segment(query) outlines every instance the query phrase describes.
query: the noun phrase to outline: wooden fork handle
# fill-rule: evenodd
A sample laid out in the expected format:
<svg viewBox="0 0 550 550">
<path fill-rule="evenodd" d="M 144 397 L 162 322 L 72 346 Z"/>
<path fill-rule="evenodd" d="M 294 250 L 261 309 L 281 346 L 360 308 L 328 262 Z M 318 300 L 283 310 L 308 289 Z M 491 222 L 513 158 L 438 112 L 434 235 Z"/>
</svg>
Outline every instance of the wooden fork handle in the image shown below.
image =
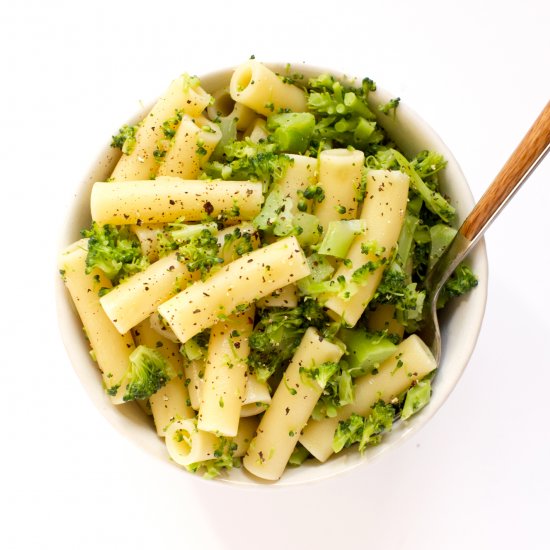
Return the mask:
<svg viewBox="0 0 550 550">
<path fill-rule="evenodd" d="M 532 170 L 536 167 L 548 151 L 550 144 L 550 101 L 549 101 L 523 139 L 507 161 L 490 186 L 463 223 L 459 231 L 462 235 L 470 241 L 477 240 L 502 208 L 527 178 Z"/>
</svg>

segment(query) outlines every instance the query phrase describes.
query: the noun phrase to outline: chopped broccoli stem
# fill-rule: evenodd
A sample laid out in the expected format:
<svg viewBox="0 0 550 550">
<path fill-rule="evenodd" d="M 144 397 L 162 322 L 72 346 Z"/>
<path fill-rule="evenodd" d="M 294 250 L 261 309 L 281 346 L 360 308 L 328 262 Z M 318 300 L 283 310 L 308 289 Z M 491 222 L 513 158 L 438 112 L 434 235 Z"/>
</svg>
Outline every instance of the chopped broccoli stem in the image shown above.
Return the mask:
<svg viewBox="0 0 550 550">
<path fill-rule="evenodd" d="M 292 453 L 289 459 L 288 464 L 291 466 L 300 466 L 310 455 L 309 451 L 305 447 L 298 443 Z"/>
<path fill-rule="evenodd" d="M 353 377 L 360 376 L 371 372 L 378 367 L 381 363 L 395 352 L 396 346 L 390 337 L 382 333 L 371 333 L 361 328 L 351 329 L 342 328 L 338 333 L 338 337 L 343 341 L 346 346 L 346 354 L 345 358 L 349 365 L 348 370 Z"/>
<path fill-rule="evenodd" d="M 305 152 L 308 148 L 315 124 L 315 117 L 310 113 L 282 113 L 269 116 L 267 120 L 267 128 L 271 133 L 270 140 L 277 144 L 279 150 L 283 152 L 300 154 Z"/>
<path fill-rule="evenodd" d="M 328 255 L 339 258 L 346 258 L 349 249 L 356 236 L 362 234 L 366 229 L 366 224 L 365 220 L 356 219 L 354 220 L 347 220 L 333 221 L 329 222 L 327 231 L 318 249 L 318 253 L 322 255 Z"/>
</svg>

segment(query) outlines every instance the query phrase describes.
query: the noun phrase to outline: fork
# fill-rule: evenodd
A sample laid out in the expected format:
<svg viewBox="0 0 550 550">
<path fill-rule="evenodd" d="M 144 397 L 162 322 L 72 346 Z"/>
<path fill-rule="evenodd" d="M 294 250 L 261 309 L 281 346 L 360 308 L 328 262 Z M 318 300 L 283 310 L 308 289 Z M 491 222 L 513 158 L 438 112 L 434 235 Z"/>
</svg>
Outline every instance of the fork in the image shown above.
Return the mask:
<svg viewBox="0 0 550 550">
<path fill-rule="evenodd" d="M 491 223 L 500 213 L 512 197 L 531 174 L 547 153 L 550 147 L 550 101 L 549 101 L 485 193 L 466 218 L 449 246 L 427 275 L 424 284 L 426 295 L 425 318 L 421 336 L 432 352 L 438 365 L 441 358 L 441 337 L 437 313 L 437 302 L 440 291 L 453 272 L 475 246 Z"/>
</svg>

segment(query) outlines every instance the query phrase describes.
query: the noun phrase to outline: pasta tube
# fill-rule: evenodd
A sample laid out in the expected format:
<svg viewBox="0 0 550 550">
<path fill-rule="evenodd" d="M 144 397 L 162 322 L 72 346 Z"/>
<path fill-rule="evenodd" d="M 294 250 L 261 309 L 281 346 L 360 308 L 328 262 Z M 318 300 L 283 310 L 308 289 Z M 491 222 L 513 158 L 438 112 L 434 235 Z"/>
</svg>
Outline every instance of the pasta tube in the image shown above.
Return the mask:
<svg viewBox="0 0 550 550">
<path fill-rule="evenodd" d="M 215 453 L 224 443 L 223 439 L 210 432 L 201 431 L 197 426 L 197 419 L 193 418 L 174 422 L 167 427 L 165 441 L 169 455 L 178 465 L 187 466 L 195 463 L 217 458 Z M 255 418 L 246 418 L 241 420 L 237 434 L 231 441 L 237 446 L 233 452 L 233 457 L 241 457 L 246 452 L 258 423 Z"/>
<path fill-rule="evenodd" d="M 268 406 L 271 401 L 271 395 L 266 382 L 260 382 L 254 374 L 249 373 L 247 377 L 245 396 L 240 413 L 241 418 L 252 416 L 262 413 Z"/>
<path fill-rule="evenodd" d="M 186 179 L 193 179 L 197 177 L 201 169 L 208 160 L 222 136 L 220 128 L 204 117 L 193 118 L 184 116 L 178 128 L 171 144 L 158 170 L 158 176 L 168 176 Z"/>
<path fill-rule="evenodd" d="M 227 319 L 214 325 L 211 330 L 198 418 L 198 429 L 211 432 L 226 436 L 236 436 L 238 427 L 241 407 L 245 399 L 247 375 L 247 359 L 249 352 L 248 338 L 253 329 L 255 308 L 252 306 L 244 312 L 231 316 Z"/>
<path fill-rule="evenodd" d="M 249 418 L 241 418 L 237 435 L 233 438 L 233 442 L 237 446 L 233 453 L 233 457 L 240 457 L 244 456 L 255 434 L 259 421 L 257 418 L 251 417 Z"/>
<path fill-rule="evenodd" d="M 339 421 L 347 419 L 354 413 L 365 416 L 369 414 L 372 407 L 379 400 L 389 403 L 400 394 L 405 391 L 416 381 L 421 379 L 436 368 L 437 364 L 430 350 L 417 335 L 411 335 L 397 346 L 396 353 L 381 364 L 376 374 L 368 374 L 356 380 L 354 402 L 341 408 L 336 417 L 323 419 L 319 421 L 311 420 L 308 424 L 300 438 L 300 442 L 314 456 L 322 462 L 326 461 L 333 452 L 332 447 L 333 438 Z"/>
<path fill-rule="evenodd" d="M 148 398 L 149 402 L 158 435 L 164 437 L 167 426 L 176 419 L 183 419 L 192 418 L 195 414 L 189 403 L 189 394 L 183 376 L 183 358 L 179 351 L 179 345 L 158 334 L 151 326 L 148 318 L 133 329 L 134 341 L 139 345 L 143 345 L 156 350 L 167 362 L 176 374 L 168 383 Z"/>
<path fill-rule="evenodd" d="M 258 380 L 257 376 L 250 372 L 247 377 L 245 396 L 243 403 L 243 405 L 251 404 L 259 402 L 269 403 L 271 401 L 271 397 L 267 383 L 267 382 Z"/>
<path fill-rule="evenodd" d="M 255 113 L 250 109 L 241 103 L 237 103 L 232 99 L 229 91 L 229 87 L 225 87 L 215 91 L 212 95 L 214 101 L 207 108 L 208 115 L 211 120 L 222 119 L 235 119 L 236 127 L 238 131 L 244 131 L 251 125 L 255 118 Z"/>
<path fill-rule="evenodd" d="M 318 180 L 317 167 L 318 162 L 316 158 L 293 154 L 287 155 L 292 159 L 292 163 L 287 169 L 283 177 L 277 182 L 276 186 L 284 198 L 289 197 L 292 201 L 292 214 L 299 213 L 298 204 L 301 199 L 301 193 L 310 185 L 316 184 Z"/>
<path fill-rule="evenodd" d="M 379 304 L 374 311 L 368 313 L 367 322 L 368 331 L 379 332 L 386 331 L 390 334 L 397 335 L 400 339 L 403 338 L 404 332 L 404 326 L 395 319 L 395 306 L 390 304 Z"/>
<path fill-rule="evenodd" d="M 204 385 L 204 379 L 205 363 L 203 359 L 197 359 L 185 363 L 184 368 L 184 372 L 189 393 L 192 408 L 197 411 L 199 410 L 202 397 L 201 398 Z"/>
<path fill-rule="evenodd" d="M 257 117 L 252 124 L 248 127 L 244 133 L 243 137 L 248 137 L 252 142 L 257 143 L 266 140 L 269 135 L 266 124 L 266 119 L 261 117 Z"/>
<path fill-rule="evenodd" d="M 358 150 L 338 149 L 322 151 L 319 156 L 319 184 L 324 193 L 324 199 L 316 205 L 314 213 L 318 217 L 325 233 L 330 221 L 353 219 L 357 217 L 358 195 L 364 162 L 364 153 Z"/>
<path fill-rule="evenodd" d="M 220 447 L 220 440 L 216 435 L 209 432 L 202 431 L 197 428 L 196 418 L 190 419 L 176 420 L 167 427 L 165 440 L 168 452 L 171 458 L 178 464 L 184 466 L 188 466 L 194 463 L 214 459 L 216 450 Z"/>
<path fill-rule="evenodd" d="M 374 170 L 367 173 L 366 196 L 361 212 L 361 219 L 366 220 L 366 232 L 355 238 L 348 253 L 347 260 L 339 267 L 334 276 L 338 280 L 344 278 L 348 287 L 355 289 L 348 300 L 336 295 L 327 298 L 324 305 L 344 320 L 345 324 L 354 327 L 376 291 L 382 277 L 386 262 L 391 256 L 392 250 L 396 245 L 402 226 L 408 198 L 409 178 L 401 172 L 395 171 Z M 358 269 L 371 265 L 373 266 L 358 284 L 353 281 Z"/>
<path fill-rule="evenodd" d="M 298 291 L 296 285 L 292 284 L 276 290 L 272 293 L 259 300 L 257 304 L 258 308 L 274 307 L 295 308 L 298 303 Z"/>
<path fill-rule="evenodd" d="M 242 307 L 269 294 L 275 290 L 307 276 L 310 272 L 305 256 L 295 237 L 287 237 L 267 246 L 246 254 L 222 268 L 208 279 L 192 285 L 160 306 L 158 310 L 182 343 Z"/>
<path fill-rule="evenodd" d="M 70 294 L 83 325 L 103 378 L 104 385 L 114 404 L 119 404 L 123 402 L 124 388 L 119 385 L 129 367 L 129 356 L 135 348 L 131 333 L 120 334 L 108 318 L 100 304 L 99 294 L 100 288 L 110 288 L 112 284 L 99 269 L 93 269 L 91 273 L 86 274 L 87 240 L 83 239 L 70 246 L 62 252 L 59 261 L 59 268 L 62 274 L 64 282 Z"/>
<path fill-rule="evenodd" d="M 198 116 L 210 102 L 211 97 L 199 85 L 199 81 L 184 74 L 172 82 L 168 89 L 138 126 L 135 137 L 135 144 L 128 154 L 123 153 L 110 178 L 115 181 L 120 181 L 149 179 L 155 175 L 159 165 L 154 155 L 158 142 L 164 138 L 163 123 L 174 117 L 178 111 L 193 116 Z"/>
<path fill-rule="evenodd" d="M 189 272 L 184 262 L 178 261 L 176 251 L 150 265 L 143 271 L 133 275 L 100 298 L 100 302 L 106 314 L 120 333 L 124 333 L 151 315 L 160 304 L 177 294 L 179 287 L 185 287 L 189 282 L 199 278 L 199 272 Z"/>
<path fill-rule="evenodd" d="M 314 327 L 309 327 L 305 333 L 285 373 L 274 394 L 270 405 L 261 420 L 257 430 L 257 435 L 252 441 L 243 461 L 245 468 L 253 474 L 264 479 L 276 480 L 281 477 L 299 437 L 323 391 L 316 380 L 305 375 L 302 369 L 313 369 L 327 362 L 338 362 L 343 354 L 342 348 L 322 338 Z"/>
<path fill-rule="evenodd" d="M 304 91 L 296 86 L 284 82 L 275 73 L 259 62 L 254 60 L 250 60 L 236 68 L 230 82 L 230 94 L 234 100 L 247 106 L 256 112 L 265 116 L 285 110 L 297 112 L 307 112 L 307 100 Z"/>
<path fill-rule="evenodd" d="M 254 218 L 260 211 L 263 200 L 262 184 L 244 181 L 220 181 L 184 180 L 177 178 L 162 178 L 151 181 L 147 180 L 120 183 L 114 182 L 95 182 L 91 195 L 91 218 L 99 224 L 136 224 L 169 223 L 183 216 L 186 221 L 200 221 L 207 216 L 216 217 L 223 213 L 228 213 L 233 210 L 239 210 L 232 217 L 247 220 Z"/>
</svg>

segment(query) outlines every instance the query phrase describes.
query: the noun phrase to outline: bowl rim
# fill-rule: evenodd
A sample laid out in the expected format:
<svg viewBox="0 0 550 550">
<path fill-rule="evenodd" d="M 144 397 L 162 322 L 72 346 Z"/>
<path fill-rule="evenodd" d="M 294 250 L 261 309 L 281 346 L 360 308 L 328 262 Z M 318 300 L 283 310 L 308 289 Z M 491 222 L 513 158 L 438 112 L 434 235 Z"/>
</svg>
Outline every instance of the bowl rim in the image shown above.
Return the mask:
<svg viewBox="0 0 550 550">
<path fill-rule="evenodd" d="M 407 439 L 421 430 L 440 409 L 457 385 L 474 351 L 481 329 L 487 301 L 488 277 L 488 262 L 485 241 L 481 239 L 468 258 L 469 263 L 474 263 L 479 282 L 477 287 L 466 296 L 457 300 L 451 309 L 456 309 L 466 302 L 475 310 L 476 316 L 469 319 L 467 344 L 457 367 L 452 370 L 452 377 L 438 390 L 440 375 L 434 378 L 434 390 L 430 404 L 414 416 L 412 421 L 399 422 L 398 428 L 385 436 L 381 444 L 370 449 L 362 457 L 355 449 L 350 449 L 324 463 L 316 461 L 299 468 L 287 469 L 279 481 L 266 482 L 250 475 L 244 469 L 234 470 L 216 480 L 232 487 L 246 488 L 299 486 L 329 479 L 365 466 L 398 447 Z M 157 435 L 149 418 L 145 423 L 142 411 L 135 403 L 113 406 L 103 389 L 99 372 L 92 362 L 82 334 L 81 325 L 62 282 L 56 265 L 55 277 L 56 281 L 55 292 L 57 323 L 61 338 L 72 367 L 93 404 L 115 429 L 143 451 L 171 468 L 182 469 L 167 458 L 164 442 Z M 58 239 L 58 250 L 62 250 L 73 241 L 69 237 L 76 234 L 80 227 L 76 222 L 85 206 L 89 204 L 89 194 L 86 190 L 99 178 L 95 176 L 121 155 L 106 144 L 83 173 L 78 187 L 70 189 L 72 199 L 65 215 L 59 222 Z M 474 199 L 466 179 L 455 157 L 435 130 L 405 102 L 400 102 L 395 119 L 396 125 L 403 127 L 404 121 L 437 145 L 436 150 L 446 158 L 448 163 L 443 176 L 456 178 L 453 188 L 453 203 L 456 189 L 461 191 L 460 219 L 474 206 Z M 358 83 L 360 79 L 330 68 L 311 65 L 304 62 L 295 63 L 265 62 L 266 66 L 278 72 L 299 71 L 309 76 L 328 73 L 341 80 Z M 214 92 L 208 84 L 226 79 L 236 66 L 211 71 L 199 77 L 207 91 Z M 381 104 L 396 96 L 378 86 L 372 95 L 377 103 Z M 154 99 L 140 108 L 126 123 L 130 124 L 141 119 L 153 103 Z M 156 446 L 163 450 L 162 457 L 150 447 L 153 437 L 157 440 Z M 199 476 L 191 476 L 202 481 L 209 481 Z M 439 365 L 444 365 L 444 355 Z"/>
</svg>

